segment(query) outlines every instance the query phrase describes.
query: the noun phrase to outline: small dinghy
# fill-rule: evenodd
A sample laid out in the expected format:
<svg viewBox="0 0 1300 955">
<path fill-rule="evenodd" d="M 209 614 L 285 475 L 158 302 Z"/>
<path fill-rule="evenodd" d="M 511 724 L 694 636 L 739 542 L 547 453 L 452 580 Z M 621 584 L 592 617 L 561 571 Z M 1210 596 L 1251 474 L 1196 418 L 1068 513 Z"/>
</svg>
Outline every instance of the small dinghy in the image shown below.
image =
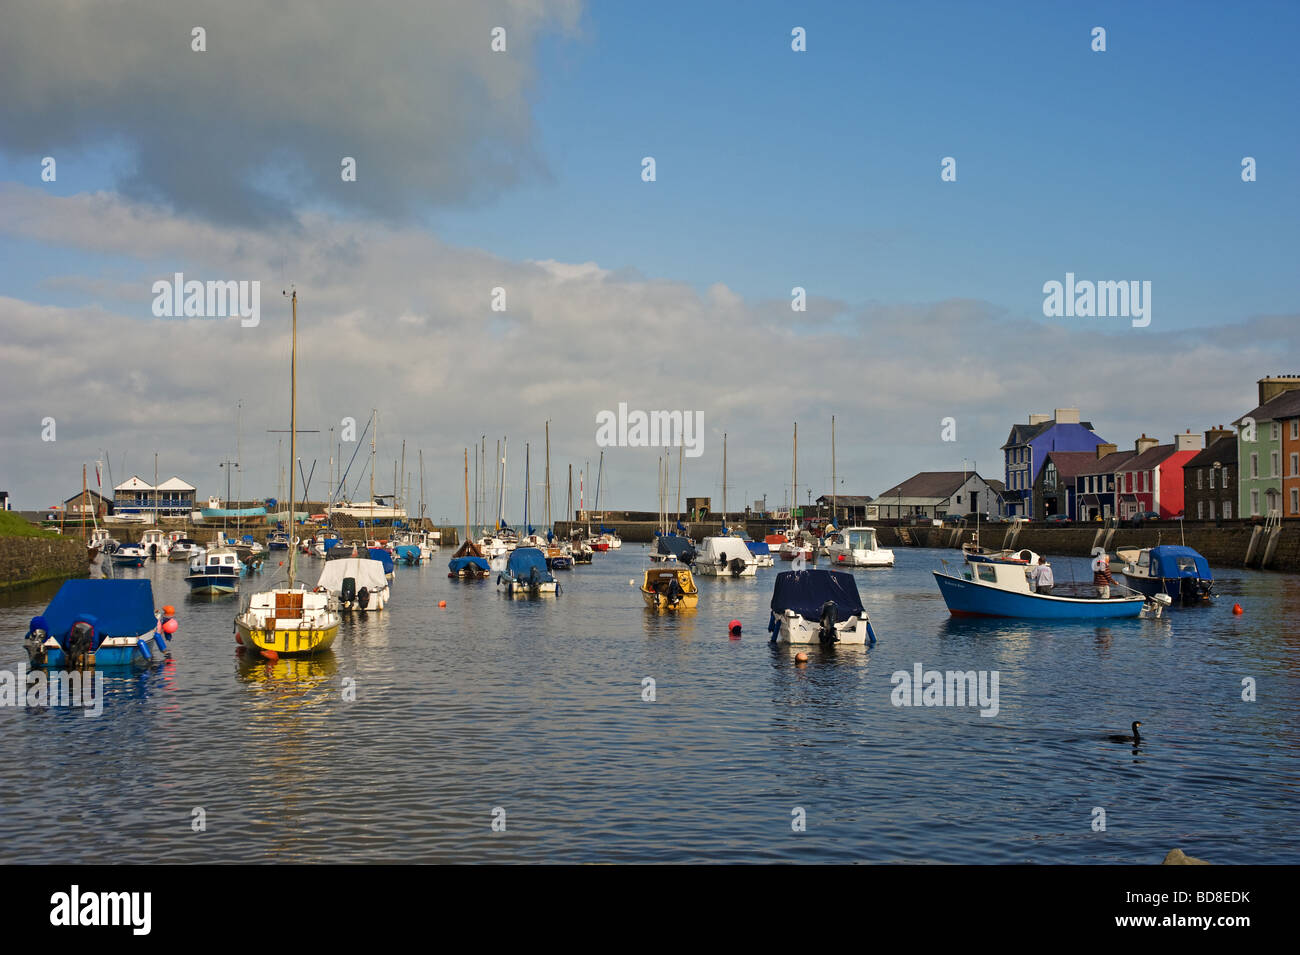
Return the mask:
<svg viewBox="0 0 1300 955">
<path fill-rule="evenodd" d="M 155 610 L 151 582 L 146 579 L 118 580 L 78 580 L 66 581 L 41 615 L 31 620 L 24 644 L 31 666 L 40 668 L 81 669 L 121 666 L 147 666 L 169 658 L 168 641 L 177 628 L 169 606 L 161 612 Z"/>
<path fill-rule="evenodd" d="M 799 571 L 784 571 L 777 575 L 770 606 L 771 614 L 768 628 L 773 643 L 875 645 L 876 638 L 866 610 L 863 606 L 853 575 L 849 572 L 810 569 Z"/>
<path fill-rule="evenodd" d="M 490 572 L 490 566 L 489 562 L 476 542 L 471 539 L 466 539 L 460 546 L 449 561 L 449 577 L 477 579 L 486 578 Z"/>
</svg>

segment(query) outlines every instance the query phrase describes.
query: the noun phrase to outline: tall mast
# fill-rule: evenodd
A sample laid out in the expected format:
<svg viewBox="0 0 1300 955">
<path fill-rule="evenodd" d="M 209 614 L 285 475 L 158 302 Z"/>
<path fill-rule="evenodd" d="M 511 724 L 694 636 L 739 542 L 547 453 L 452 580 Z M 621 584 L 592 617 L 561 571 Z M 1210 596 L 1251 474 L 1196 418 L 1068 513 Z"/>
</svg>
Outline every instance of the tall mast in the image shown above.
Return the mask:
<svg viewBox="0 0 1300 955">
<path fill-rule="evenodd" d="M 835 436 L 835 417 L 833 414 L 832 419 L 832 509 L 831 522 L 832 526 L 837 526 L 837 490 L 836 467 Z"/>
<path fill-rule="evenodd" d="M 551 501 L 550 467 L 549 444 L 549 419 L 545 424 L 546 445 L 545 462 L 545 482 L 546 490 L 545 513 L 545 523 L 549 530 L 552 526 Z"/>
<path fill-rule="evenodd" d="M 526 441 L 526 460 L 525 483 L 524 522 L 525 534 L 531 534 L 532 532 L 529 526 L 529 501 L 531 496 L 530 473 L 530 445 Z"/>
<path fill-rule="evenodd" d="M 419 451 L 420 485 L 420 514 L 421 530 L 423 530 L 423 522 L 425 515 L 424 469 L 423 467 L 422 448 Z"/>
<path fill-rule="evenodd" d="M 369 523 L 372 535 L 373 537 L 374 515 L 374 480 L 377 426 L 377 409 L 372 409 L 372 422 L 371 461 L 369 491 L 369 503 L 370 519 Z"/>
<path fill-rule="evenodd" d="M 295 559 L 296 549 L 293 545 L 294 516 L 296 487 L 296 475 L 292 463 L 296 457 L 296 290 L 292 293 L 291 374 L 290 471 L 289 478 L 290 499 L 289 504 L 289 567 L 288 574 L 289 588 L 293 587 L 295 572 Z"/>
<path fill-rule="evenodd" d="M 793 482 L 790 511 L 791 515 L 791 523 L 792 529 L 796 529 L 798 525 L 796 517 L 797 501 L 797 421 L 794 425 L 793 454 Z"/>
<path fill-rule="evenodd" d="M 677 519 L 680 524 L 682 517 L 682 478 L 683 460 L 682 445 L 678 444 L 679 469 L 677 489 Z"/>
<path fill-rule="evenodd" d="M 498 529 L 499 531 L 504 519 L 505 507 L 505 485 L 506 463 L 508 455 L 508 438 L 504 438 L 502 442 L 502 454 L 500 459 L 499 486 Z"/>
<path fill-rule="evenodd" d="M 722 527 L 725 532 L 727 517 L 726 492 L 727 488 L 727 435 L 724 431 L 723 477 L 722 490 L 722 501 L 723 505 L 722 512 Z"/>
<path fill-rule="evenodd" d="M 468 447 L 465 450 L 465 484 L 464 488 L 465 496 L 465 540 L 470 541 L 469 531 L 470 527 L 469 520 L 469 516 L 470 512 L 469 507 L 469 476 Z"/>
<path fill-rule="evenodd" d="M 401 498 L 404 509 L 409 510 L 405 505 L 409 494 L 409 481 L 402 484 Z M 403 439 L 401 453 L 401 462 L 400 473 L 404 479 L 407 475 L 405 468 L 405 439 Z M 394 508 L 396 508 L 398 503 L 396 499 L 394 501 Z M 396 519 L 394 510 L 394 524 Z"/>
</svg>

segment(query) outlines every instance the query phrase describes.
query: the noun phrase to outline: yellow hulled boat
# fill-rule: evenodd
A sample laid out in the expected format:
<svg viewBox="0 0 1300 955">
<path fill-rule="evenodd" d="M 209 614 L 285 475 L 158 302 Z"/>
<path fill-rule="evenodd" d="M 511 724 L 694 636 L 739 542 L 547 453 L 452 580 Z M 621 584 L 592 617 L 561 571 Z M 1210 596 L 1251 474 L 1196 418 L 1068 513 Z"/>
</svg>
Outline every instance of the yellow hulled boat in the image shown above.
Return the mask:
<svg viewBox="0 0 1300 955">
<path fill-rule="evenodd" d="M 238 643 L 246 648 L 288 655 L 308 655 L 329 650 L 337 636 L 340 624 L 340 614 L 332 607 L 330 594 L 284 587 L 253 594 L 248 607 L 235 621 Z"/>
<path fill-rule="evenodd" d="M 641 591 L 646 605 L 649 609 L 662 610 L 695 609 L 698 603 L 698 593 L 691 570 L 683 565 L 669 564 L 646 569 Z"/>
</svg>

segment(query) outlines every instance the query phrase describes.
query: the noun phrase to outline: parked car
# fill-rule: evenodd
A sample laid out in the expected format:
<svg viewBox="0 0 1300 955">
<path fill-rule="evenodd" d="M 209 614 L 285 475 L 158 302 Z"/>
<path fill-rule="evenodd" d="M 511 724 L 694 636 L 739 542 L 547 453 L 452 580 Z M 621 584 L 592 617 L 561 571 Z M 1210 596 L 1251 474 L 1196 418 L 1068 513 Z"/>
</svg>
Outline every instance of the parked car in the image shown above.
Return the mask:
<svg viewBox="0 0 1300 955">
<path fill-rule="evenodd" d="M 1045 518 L 1046 523 L 1057 525 L 1073 523 L 1072 519 L 1066 514 L 1050 514 Z"/>
</svg>

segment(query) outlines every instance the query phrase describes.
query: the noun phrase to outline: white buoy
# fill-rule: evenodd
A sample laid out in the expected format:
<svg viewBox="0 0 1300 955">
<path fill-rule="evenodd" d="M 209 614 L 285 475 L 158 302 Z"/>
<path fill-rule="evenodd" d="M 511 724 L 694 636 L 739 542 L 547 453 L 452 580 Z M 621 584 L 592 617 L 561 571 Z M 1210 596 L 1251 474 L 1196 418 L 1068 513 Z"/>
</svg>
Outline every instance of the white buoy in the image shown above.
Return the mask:
<svg viewBox="0 0 1300 955">
<path fill-rule="evenodd" d="M 636 582 L 635 579 L 629 579 L 629 586 L 635 586 Z"/>
</svg>

